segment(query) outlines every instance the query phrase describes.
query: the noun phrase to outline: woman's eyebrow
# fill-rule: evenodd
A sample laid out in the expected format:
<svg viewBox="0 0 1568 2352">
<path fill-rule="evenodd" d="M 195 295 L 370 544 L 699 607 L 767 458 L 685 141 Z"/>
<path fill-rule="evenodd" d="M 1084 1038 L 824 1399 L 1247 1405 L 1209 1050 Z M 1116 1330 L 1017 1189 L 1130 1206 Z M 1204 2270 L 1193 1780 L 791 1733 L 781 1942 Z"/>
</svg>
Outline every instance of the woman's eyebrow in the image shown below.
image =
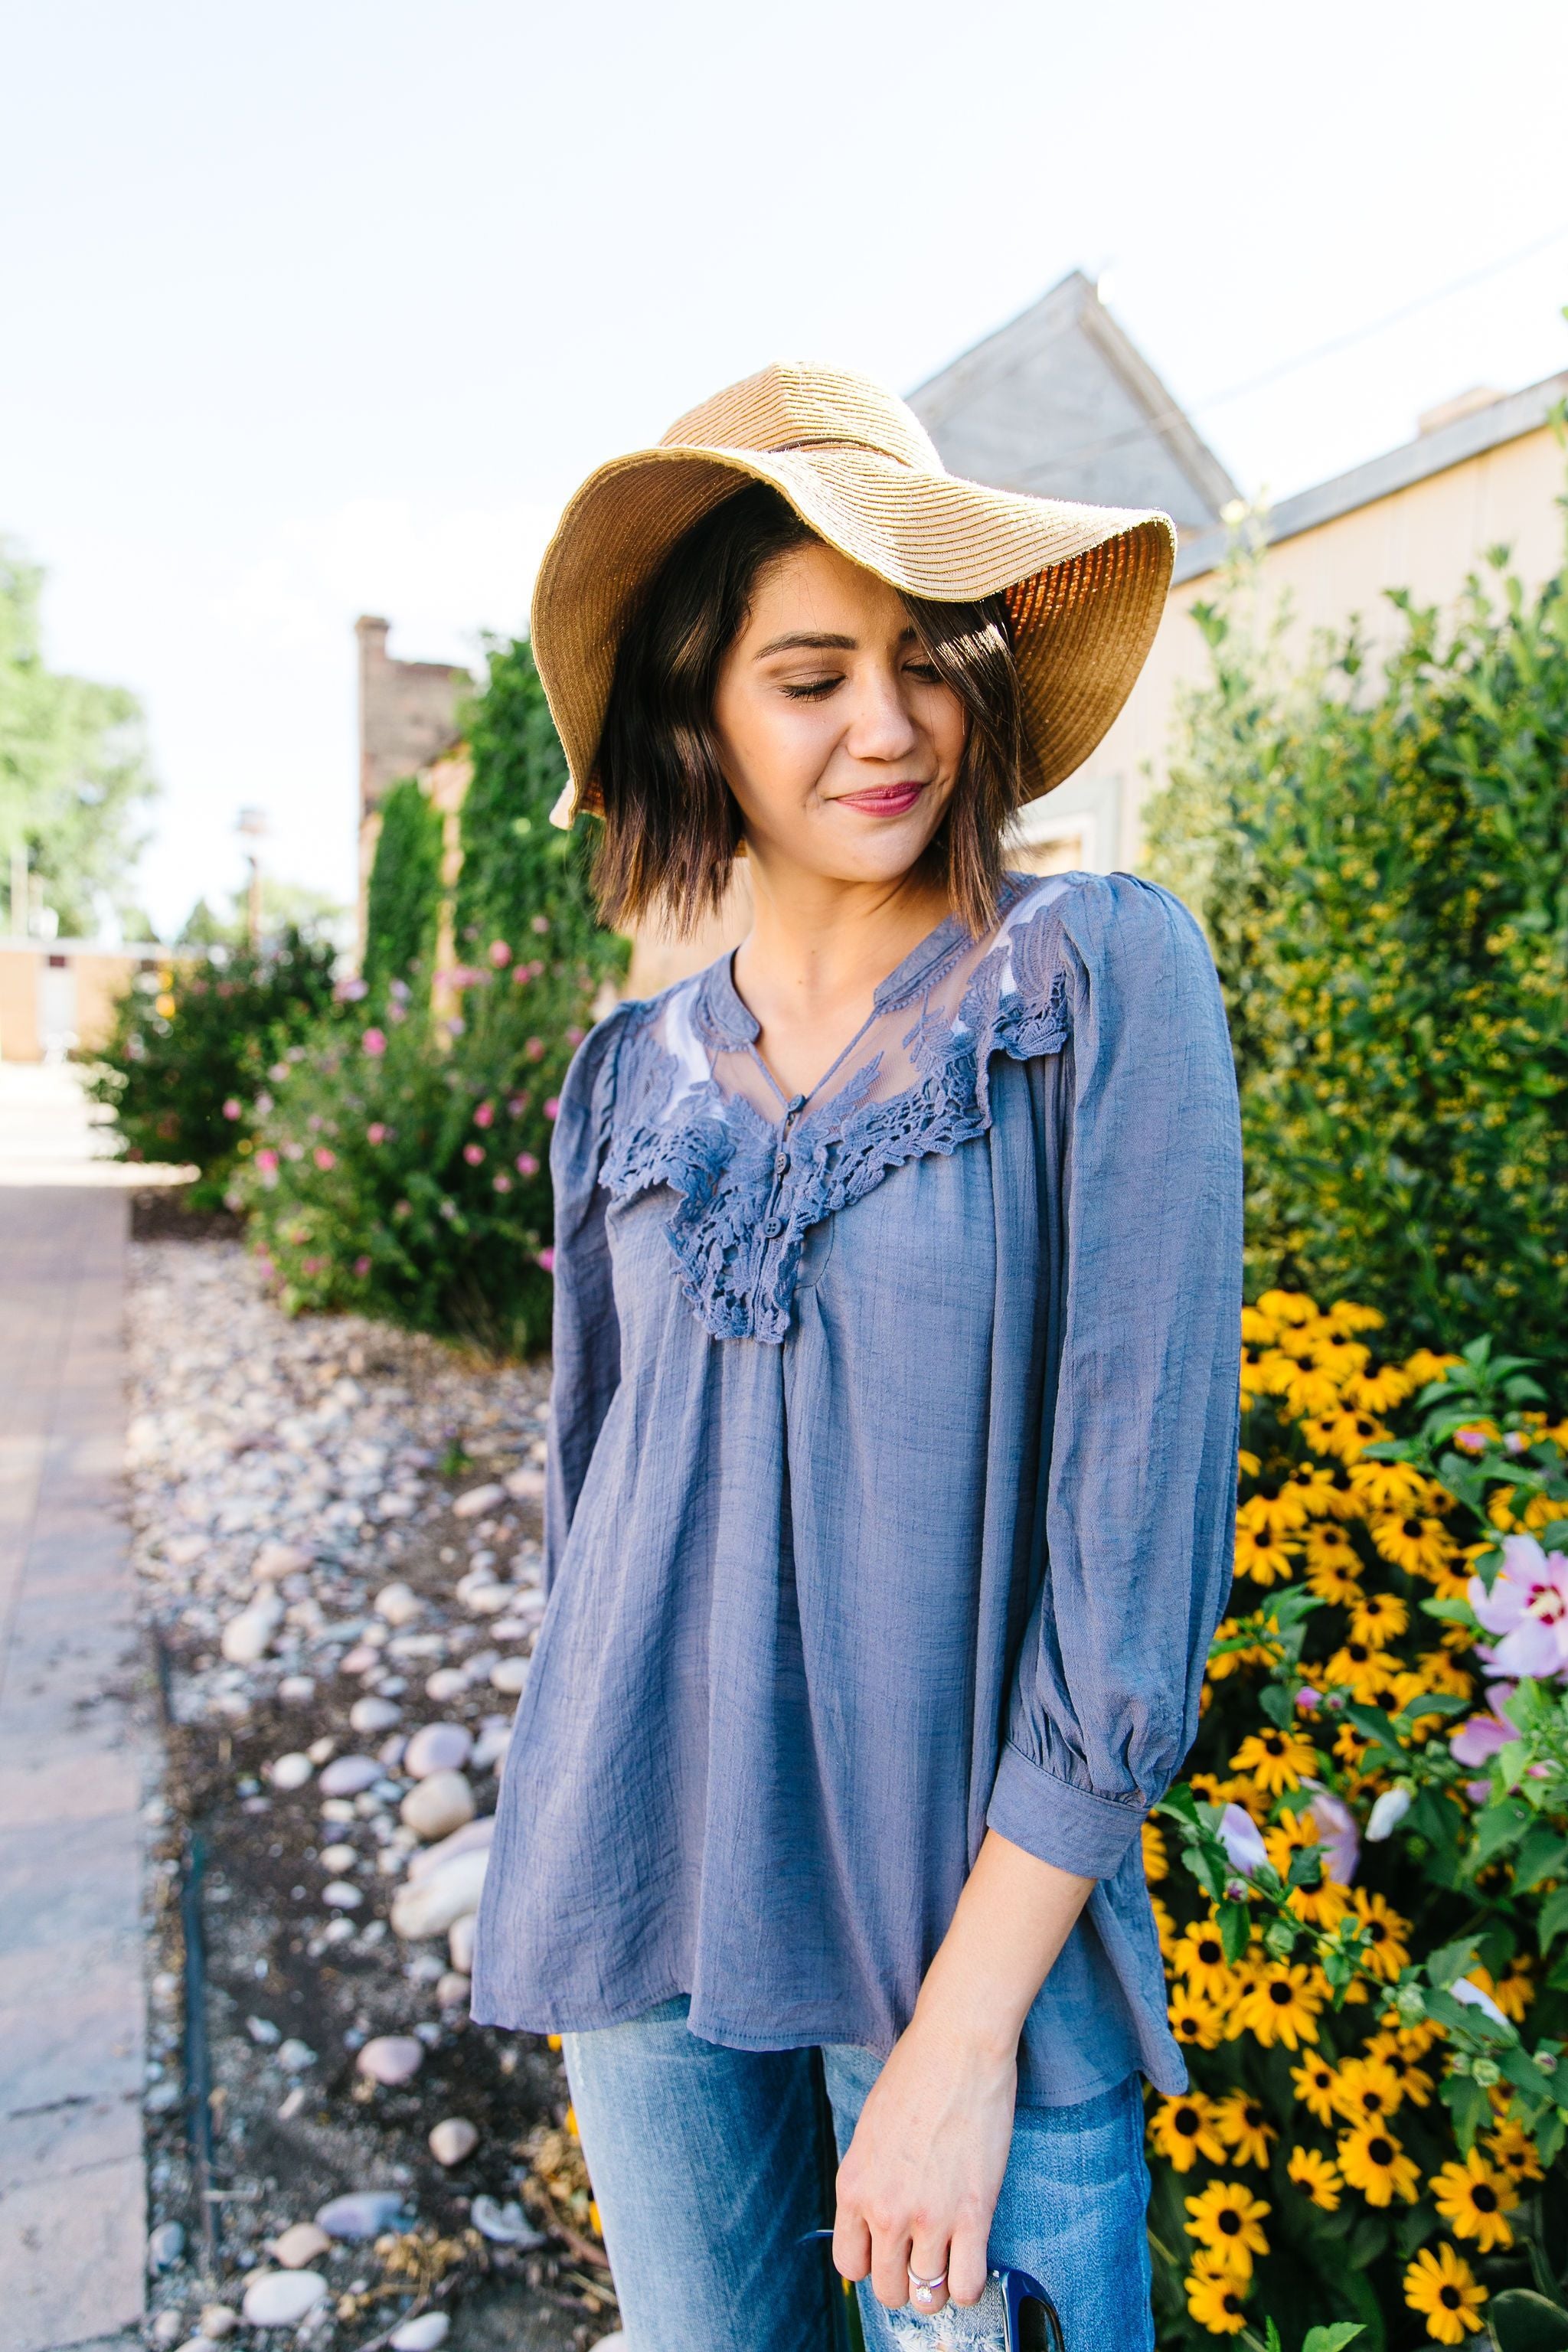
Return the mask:
<svg viewBox="0 0 1568 2352">
<path fill-rule="evenodd" d="M 771 641 L 760 648 L 754 658 L 762 659 L 783 651 L 795 649 L 857 650 L 858 641 L 851 635 L 828 633 L 795 633 L 783 635 Z"/>
</svg>

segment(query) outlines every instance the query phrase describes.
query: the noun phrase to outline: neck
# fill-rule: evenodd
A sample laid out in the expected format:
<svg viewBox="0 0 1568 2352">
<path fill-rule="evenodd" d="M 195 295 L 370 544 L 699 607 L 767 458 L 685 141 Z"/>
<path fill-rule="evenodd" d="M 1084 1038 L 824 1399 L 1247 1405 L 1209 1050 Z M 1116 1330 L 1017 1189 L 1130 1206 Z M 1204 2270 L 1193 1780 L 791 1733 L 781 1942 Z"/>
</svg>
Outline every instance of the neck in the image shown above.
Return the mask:
<svg viewBox="0 0 1568 2352">
<path fill-rule="evenodd" d="M 736 952 L 734 971 L 737 987 L 764 1026 L 781 1016 L 805 1020 L 844 1010 L 868 1011 L 876 986 L 952 910 L 946 887 L 917 868 L 890 879 L 840 882 L 792 866 L 783 871 L 752 851 L 749 856 L 753 907 L 752 927 Z"/>
</svg>

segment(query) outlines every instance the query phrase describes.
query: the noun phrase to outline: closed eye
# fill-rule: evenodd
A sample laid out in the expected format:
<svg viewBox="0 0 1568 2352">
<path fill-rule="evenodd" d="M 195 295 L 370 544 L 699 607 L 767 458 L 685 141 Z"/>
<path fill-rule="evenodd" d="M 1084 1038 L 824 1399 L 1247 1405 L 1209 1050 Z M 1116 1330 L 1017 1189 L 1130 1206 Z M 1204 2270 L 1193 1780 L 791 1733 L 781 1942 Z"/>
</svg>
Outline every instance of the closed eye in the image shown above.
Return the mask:
<svg viewBox="0 0 1568 2352">
<path fill-rule="evenodd" d="M 783 693 L 789 698 L 814 701 L 823 699 L 843 683 L 842 676 L 834 676 L 826 678 L 784 684 L 782 688 Z"/>
</svg>

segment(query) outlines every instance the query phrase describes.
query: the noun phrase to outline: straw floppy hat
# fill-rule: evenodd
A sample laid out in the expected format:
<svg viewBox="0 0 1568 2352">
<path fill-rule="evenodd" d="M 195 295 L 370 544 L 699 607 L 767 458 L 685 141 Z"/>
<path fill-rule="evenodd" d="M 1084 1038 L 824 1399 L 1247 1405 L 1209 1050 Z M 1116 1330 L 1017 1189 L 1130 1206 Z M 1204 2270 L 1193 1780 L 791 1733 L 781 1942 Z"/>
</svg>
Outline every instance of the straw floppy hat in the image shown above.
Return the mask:
<svg viewBox="0 0 1568 2352">
<path fill-rule="evenodd" d="M 869 378 L 825 367 L 777 363 L 715 395 L 675 422 L 658 446 L 609 461 L 573 498 L 542 559 L 532 602 L 531 645 L 573 780 L 551 813 L 563 828 L 582 808 L 601 808 L 594 771 L 621 635 L 643 590 L 679 536 L 749 479 L 773 484 L 815 534 L 901 593 L 936 601 L 968 601 L 1005 590 L 1015 628 L 1028 758 L 1025 798 L 1038 797 L 1079 767 L 1107 731 L 1141 668 L 1158 624 L 1174 558 L 1175 528 L 1164 513 L 1093 506 L 1004 492 L 949 475 L 923 428 L 905 404 Z"/>
</svg>

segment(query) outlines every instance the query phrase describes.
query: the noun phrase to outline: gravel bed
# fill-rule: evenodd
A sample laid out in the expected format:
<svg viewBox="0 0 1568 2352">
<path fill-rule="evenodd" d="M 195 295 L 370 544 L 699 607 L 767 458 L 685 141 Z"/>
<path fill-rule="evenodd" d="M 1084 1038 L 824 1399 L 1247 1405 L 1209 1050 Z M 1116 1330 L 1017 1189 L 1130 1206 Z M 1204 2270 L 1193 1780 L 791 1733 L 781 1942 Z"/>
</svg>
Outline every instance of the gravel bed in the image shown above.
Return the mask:
<svg viewBox="0 0 1568 2352">
<path fill-rule="evenodd" d="M 129 1460 L 136 1565 L 164 1719 L 163 1786 L 148 1809 L 153 1855 L 148 2133 L 152 2343 L 201 2351 L 228 2336 L 345 2352 L 387 2342 L 398 2352 L 575 2352 L 615 2336 L 616 2305 L 557 2056 L 543 2040 L 473 2028 L 467 2014 L 472 1924 L 509 1727 L 543 1605 L 539 1583 L 545 1370 L 486 1364 L 431 1341 L 353 1318 L 284 1318 L 237 1243 L 211 1235 L 132 1243 Z"/>
</svg>

